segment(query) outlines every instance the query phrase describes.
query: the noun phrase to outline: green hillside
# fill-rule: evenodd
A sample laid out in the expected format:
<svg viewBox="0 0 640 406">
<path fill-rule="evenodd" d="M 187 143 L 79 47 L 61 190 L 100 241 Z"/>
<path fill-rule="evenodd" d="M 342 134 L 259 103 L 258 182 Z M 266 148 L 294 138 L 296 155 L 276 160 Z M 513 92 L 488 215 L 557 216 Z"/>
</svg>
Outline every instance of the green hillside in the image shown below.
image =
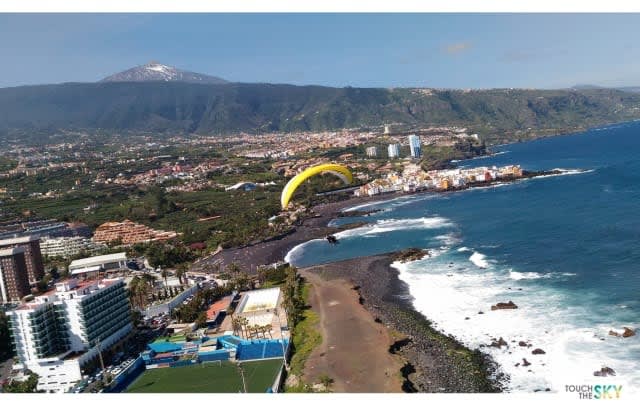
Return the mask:
<svg viewBox="0 0 640 406">
<path fill-rule="evenodd" d="M 460 90 L 346 88 L 261 84 L 233 84 L 213 85 L 167 82 L 125 83 L 72 83 L 56 85 L 29 86 L 0 89 L 0 135 L 18 138 L 29 136 L 46 137 L 60 129 L 116 131 L 138 131 L 216 134 L 244 131 L 249 133 L 372 127 L 390 123 L 412 126 L 435 125 L 468 125 L 490 139 L 494 133 L 504 133 L 498 137 L 517 138 L 530 131 L 556 132 L 640 118 L 640 94 L 612 89 L 550 90 L 500 89 L 464 91 Z"/>
</svg>

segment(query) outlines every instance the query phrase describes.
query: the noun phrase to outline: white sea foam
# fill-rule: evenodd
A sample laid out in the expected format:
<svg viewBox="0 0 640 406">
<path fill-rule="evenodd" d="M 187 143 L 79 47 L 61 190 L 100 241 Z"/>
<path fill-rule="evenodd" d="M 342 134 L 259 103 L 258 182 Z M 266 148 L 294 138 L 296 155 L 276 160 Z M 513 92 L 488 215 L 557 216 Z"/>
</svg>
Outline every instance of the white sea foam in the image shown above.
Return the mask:
<svg viewBox="0 0 640 406">
<path fill-rule="evenodd" d="M 473 253 L 469 258 L 470 261 L 480 268 L 485 268 L 489 267 L 489 263 L 486 259 L 485 255 L 478 252 L 473 252 Z"/>
<path fill-rule="evenodd" d="M 479 156 L 468 159 L 470 161 L 476 160 L 480 160 L 490 158 L 501 155 L 509 153 L 511 151 L 502 151 L 491 154 Z"/>
<path fill-rule="evenodd" d="M 471 249 L 467 247 L 463 247 L 465 246 L 458 248 L 457 250 L 458 252 L 462 252 L 471 251 Z"/>
<path fill-rule="evenodd" d="M 628 396 L 640 389 L 640 374 L 636 361 L 628 355 L 640 350 L 640 338 L 620 339 L 608 336 L 608 331 L 613 328 L 620 329 L 623 325 L 615 322 L 593 326 L 587 321 L 593 310 L 585 307 L 568 305 L 565 294 L 550 287 L 539 286 L 535 289 L 523 284 L 523 290 L 516 289 L 524 280 L 545 278 L 544 274 L 532 272 L 502 272 L 494 267 L 480 270 L 467 264 L 458 249 L 439 256 L 403 264 L 395 262 L 392 266 L 398 269 L 400 279 L 407 283 L 416 309 L 433 321 L 435 328 L 453 336 L 472 349 L 478 348 L 492 356 L 501 365 L 501 370 L 510 376 L 507 390 L 515 392 L 531 392 L 548 388 L 560 394 L 565 392 L 565 385 L 610 383 L 624 386 L 624 396 Z M 491 304 L 512 300 L 518 305 L 518 309 L 490 311 Z M 608 378 L 594 377 L 593 373 L 604 366 L 612 367 L 618 375 Z M 500 349 L 488 346 L 492 340 L 501 337 L 510 345 Z M 538 348 L 543 349 L 545 354 L 533 355 L 532 350 Z M 519 340 L 532 345 L 530 347 L 520 347 Z M 532 365 L 523 367 L 523 357 Z"/>
<path fill-rule="evenodd" d="M 511 270 L 509 272 L 509 277 L 514 280 L 538 279 L 548 278 L 552 277 L 552 274 L 550 273 L 543 274 L 535 272 L 519 272 Z"/>
<path fill-rule="evenodd" d="M 313 242 L 323 241 L 323 239 L 314 239 L 303 243 L 296 246 L 289 251 L 287 253 L 284 258 L 284 261 L 288 263 L 295 263 L 295 260 L 303 256 L 305 247 L 310 244 L 315 243 Z"/>
<path fill-rule="evenodd" d="M 448 219 L 441 217 L 435 216 L 433 217 L 423 217 L 415 219 L 391 219 L 379 220 L 372 224 L 357 228 L 343 231 L 335 234 L 336 237 L 341 238 L 347 238 L 355 236 L 361 236 L 386 233 L 402 230 L 435 229 L 455 226 Z"/>
<path fill-rule="evenodd" d="M 441 235 L 434 237 L 434 239 L 443 243 L 447 247 L 449 247 L 458 244 L 461 240 L 459 236 L 455 234 L 451 233 Z"/>
<path fill-rule="evenodd" d="M 537 176 L 533 178 L 528 178 L 531 179 L 535 179 L 552 177 L 572 175 L 575 175 L 591 173 L 595 171 L 595 169 L 571 169 L 555 168 L 554 171 L 560 171 L 560 173 L 556 174 L 552 174 Z"/>
</svg>

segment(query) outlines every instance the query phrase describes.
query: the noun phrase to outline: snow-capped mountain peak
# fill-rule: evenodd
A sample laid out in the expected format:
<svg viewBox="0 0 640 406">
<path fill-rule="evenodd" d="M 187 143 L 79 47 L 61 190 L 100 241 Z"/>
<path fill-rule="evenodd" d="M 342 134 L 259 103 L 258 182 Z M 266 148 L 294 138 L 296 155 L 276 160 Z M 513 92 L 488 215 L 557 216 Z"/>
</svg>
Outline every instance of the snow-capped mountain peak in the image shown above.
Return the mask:
<svg viewBox="0 0 640 406">
<path fill-rule="evenodd" d="M 135 67 L 115 74 L 101 80 L 101 82 L 130 82 L 153 81 L 171 81 L 197 83 L 210 84 L 218 84 L 229 83 L 223 79 L 217 77 L 181 70 L 171 66 L 165 65 L 155 61 L 152 61 L 147 64 Z"/>
</svg>

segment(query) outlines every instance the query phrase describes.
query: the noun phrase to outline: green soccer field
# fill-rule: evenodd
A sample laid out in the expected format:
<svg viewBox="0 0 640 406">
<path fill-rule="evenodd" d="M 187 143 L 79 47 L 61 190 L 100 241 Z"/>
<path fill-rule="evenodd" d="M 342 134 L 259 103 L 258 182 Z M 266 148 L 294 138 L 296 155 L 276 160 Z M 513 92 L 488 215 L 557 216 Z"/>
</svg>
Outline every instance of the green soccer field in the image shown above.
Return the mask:
<svg viewBox="0 0 640 406">
<path fill-rule="evenodd" d="M 146 371 L 124 391 L 128 393 L 238 393 L 244 391 L 240 372 L 237 365 L 228 361 L 224 361 L 220 363 L 216 362 L 184 367 L 151 369 Z M 244 374 L 248 393 L 264 393 L 273 384 L 282 364 L 282 359 L 246 362 L 241 363 Z"/>
</svg>

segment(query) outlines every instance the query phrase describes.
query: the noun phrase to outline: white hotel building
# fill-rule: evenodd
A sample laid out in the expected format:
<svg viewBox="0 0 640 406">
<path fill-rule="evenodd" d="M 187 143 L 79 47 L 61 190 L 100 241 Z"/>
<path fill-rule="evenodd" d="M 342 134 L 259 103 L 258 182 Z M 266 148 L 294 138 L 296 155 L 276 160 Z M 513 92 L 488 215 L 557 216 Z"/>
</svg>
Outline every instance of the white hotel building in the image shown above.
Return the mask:
<svg viewBox="0 0 640 406">
<path fill-rule="evenodd" d="M 125 283 L 121 278 L 82 282 L 72 279 L 56 284 L 56 290 L 36 297 L 33 302 L 26 303 L 14 310 L 7 312 L 9 318 L 14 347 L 21 367 L 30 370 L 39 375 L 38 389 L 50 392 L 66 392 L 82 379 L 81 367 L 98 357 L 98 343 L 102 351 L 111 347 L 127 335 L 132 329 L 129 303 L 125 289 Z"/>
<path fill-rule="evenodd" d="M 95 254 L 109 247 L 106 244 L 94 243 L 91 239 L 79 236 L 74 237 L 42 238 L 40 242 L 40 246 L 42 254 L 51 257 L 57 257 L 68 258 L 76 255 L 83 251 L 91 254 Z"/>
</svg>

